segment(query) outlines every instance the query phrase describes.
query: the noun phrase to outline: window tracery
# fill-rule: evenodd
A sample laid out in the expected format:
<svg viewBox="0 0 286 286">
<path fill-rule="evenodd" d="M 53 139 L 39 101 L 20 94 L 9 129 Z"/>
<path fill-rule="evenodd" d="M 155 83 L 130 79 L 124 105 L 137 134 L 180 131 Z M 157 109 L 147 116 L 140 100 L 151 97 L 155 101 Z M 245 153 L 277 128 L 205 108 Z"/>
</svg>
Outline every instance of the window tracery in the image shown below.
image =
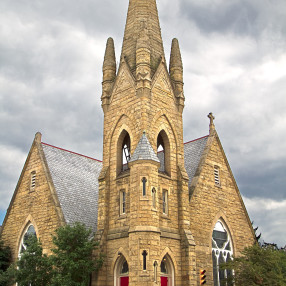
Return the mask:
<svg viewBox="0 0 286 286">
<path fill-rule="evenodd" d="M 22 236 L 19 249 L 19 256 L 27 249 L 28 243 L 30 237 L 33 236 L 37 237 L 35 229 L 33 225 L 31 223 L 26 229 L 26 230 Z"/>
<path fill-rule="evenodd" d="M 229 271 L 220 269 L 220 264 L 227 262 L 232 259 L 233 253 L 231 238 L 229 233 L 227 229 L 221 221 L 219 220 L 216 224 L 213 230 L 212 237 L 212 252 L 213 268 L 214 286 L 223 286 L 222 281 L 228 277 L 232 276 L 232 271 Z"/>
</svg>

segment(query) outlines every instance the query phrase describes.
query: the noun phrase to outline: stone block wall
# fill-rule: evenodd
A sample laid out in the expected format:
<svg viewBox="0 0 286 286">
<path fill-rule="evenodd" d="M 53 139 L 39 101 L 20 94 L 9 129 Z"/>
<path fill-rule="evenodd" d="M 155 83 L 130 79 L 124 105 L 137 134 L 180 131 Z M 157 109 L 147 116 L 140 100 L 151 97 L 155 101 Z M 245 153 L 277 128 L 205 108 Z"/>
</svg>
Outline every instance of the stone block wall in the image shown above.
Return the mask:
<svg viewBox="0 0 286 286">
<path fill-rule="evenodd" d="M 218 137 L 214 136 L 210 136 L 207 147 L 208 151 L 206 155 L 205 160 L 201 168 L 197 184 L 190 201 L 190 215 L 191 229 L 196 245 L 196 252 L 197 272 L 201 269 L 206 269 L 207 273 L 207 285 L 213 285 L 212 244 L 212 232 L 217 221 L 221 219 L 227 227 L 231 236 L 233 246 L 234 256 L 239 256 L 244 247 L 254 243 L 254 237 L 251 223 L 243 203 L 241 197 L 219 141 Z M 215 185 L 214 172 L 214 166 L 218 166 L 220 173 L 220 185 Z"/>
<path fill-rule="evenodd" d="M 19 248 L 23 233 L 25 232 L 29 224 L 33 224 L 37 233 L 37 237 L 41 239 L 42 245 L 45 253 L 49 253 L 49 251 L 52 247 L 52 235 L 55 229 L 59 227 L 61 223 L 56 209 L 53 197 L 51 193 L 44 168 L 40 157 L 38 148 L 34 142 L 28 157 L 9 208 L 4 223 L 2 237 L 6 244 L 11 247 L 14 262 L 18 258 Z M 35 188 L 31 188 L 31 173 L 36 172 Z"/>
</svg>

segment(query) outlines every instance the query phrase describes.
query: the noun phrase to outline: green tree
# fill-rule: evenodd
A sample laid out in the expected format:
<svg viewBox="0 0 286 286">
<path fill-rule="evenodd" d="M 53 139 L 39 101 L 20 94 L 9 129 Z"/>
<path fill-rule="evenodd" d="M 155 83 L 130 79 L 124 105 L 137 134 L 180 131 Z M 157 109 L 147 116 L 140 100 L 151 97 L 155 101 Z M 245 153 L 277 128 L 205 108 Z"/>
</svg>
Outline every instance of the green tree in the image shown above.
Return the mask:
<svg viewBox="0 0 286 286">
<path fill-rule="evenodd" d="M 50 285 L 51 280 L 53 272 L 52 265 L 49 257 L 45 254 L 43 254 L 43 249 L 40 241 L 34 236 L 29 236 L 26 242 L 27 247 L 21 254 L 21 256 L 14 266 L 11 267 L 9 273 L 17 282 L 19 286 L 25 286 L 30 285 L 45 286 Z"/>
<path fill-rule="evenodd" d="M 245 248 L 240 257 L 236 257 L 231 261 L 222 266 L 225 269 L 230 269 L 234 270 L 234 276 L 228 279 L 228 284 L 231 285 L 235 282 L 235 285 L 246 286 L 258 285 L 273 286 L 281 286 L 286 285 L 286 255 L 285 251 L 279 250 L 271 245 L 265 246 L 261 246 L 257 244 L 252 246 Z"/>
<path fill-rule="evenodd" d="M 4 245 L 4 241 L 0 238 L 0 286 L 7 286 L 8 284 L 9 279 L 7 274 L 7 270 L 10 265 L 12 260 L 11 255 L 11 251 L 9 247 Z"/>
<path fill-rule="evenodd" d="M 53 286 L 84 286 L 88 285 L 91 273 L 97 270 L 101 267 L 103 260 L 101 256 L 97 257 L 98 258 L 93 257 L 93 251 L 97 248 L 98 244 L 94 240 L 91 235 L 91 230 L 86 229 L 84 225 L 76 222 L 73 226 L 67 225 L 56 230 L 56 234 L 53 238 L 53 242 L 56 248 L 52 249 L 53 254 L 51 258 L 55 271 L 53 276 L 52 283 Z"/>
</svg>

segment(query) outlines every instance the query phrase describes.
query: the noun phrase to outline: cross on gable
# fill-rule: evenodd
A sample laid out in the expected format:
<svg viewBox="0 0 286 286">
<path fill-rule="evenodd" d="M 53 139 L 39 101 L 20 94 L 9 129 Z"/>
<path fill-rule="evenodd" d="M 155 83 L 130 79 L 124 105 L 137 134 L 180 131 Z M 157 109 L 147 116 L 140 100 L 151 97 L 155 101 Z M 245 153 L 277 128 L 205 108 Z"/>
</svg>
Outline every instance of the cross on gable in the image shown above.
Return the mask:
<svg viewBox="0 0 286 286">
<path fill-rule="evenodd" d="M 210 120 L 210 125 L 213 125 L 213 122 L 215 118 L 212 113 L 211 111 L 208 115 L 208 117 Z"/>
<path fill-rule="evenodd" d="M 213 115 L 211 111 L 208 115 L 208 117 L 210 120 L 209 130 L 210 132 L 215 129 L 214 122 L 215 117 Z"/>
</svg>

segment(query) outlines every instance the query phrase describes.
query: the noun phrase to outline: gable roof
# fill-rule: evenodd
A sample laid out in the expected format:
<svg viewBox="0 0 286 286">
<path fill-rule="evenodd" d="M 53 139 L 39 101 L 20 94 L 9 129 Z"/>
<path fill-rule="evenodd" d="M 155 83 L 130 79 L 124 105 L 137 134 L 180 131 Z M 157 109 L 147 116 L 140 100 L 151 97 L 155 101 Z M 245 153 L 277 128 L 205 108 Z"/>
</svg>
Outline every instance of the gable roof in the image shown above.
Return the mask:
<svg viewBox="0 0 286 286">
<path fill-rule="evenodd" d="M 188 142 L 184 144 L 184 154 L 185 168 L 187 173 L 189 177 L 189 187 L 191 184 L 192 180 L 194 177 L 197 169 L 199 165 L 200 160 L 205 149 L 207 141 L 209 137 L 208 135 Z"/>
<path fill-rule="evenodd" d="M 49 145 L 42 142 L 42 146 L 55 189 L 57 193 L 58 197 L 66 223 L 71 224 L 77 221 L 84 223 L 88 228 L 89 226 L 95 232 L 97 224 L 98 194 L 99 185 L 98 184 L 98 179 L 102 166 L 102 162 L 91 158 Z"/>
</svg>

